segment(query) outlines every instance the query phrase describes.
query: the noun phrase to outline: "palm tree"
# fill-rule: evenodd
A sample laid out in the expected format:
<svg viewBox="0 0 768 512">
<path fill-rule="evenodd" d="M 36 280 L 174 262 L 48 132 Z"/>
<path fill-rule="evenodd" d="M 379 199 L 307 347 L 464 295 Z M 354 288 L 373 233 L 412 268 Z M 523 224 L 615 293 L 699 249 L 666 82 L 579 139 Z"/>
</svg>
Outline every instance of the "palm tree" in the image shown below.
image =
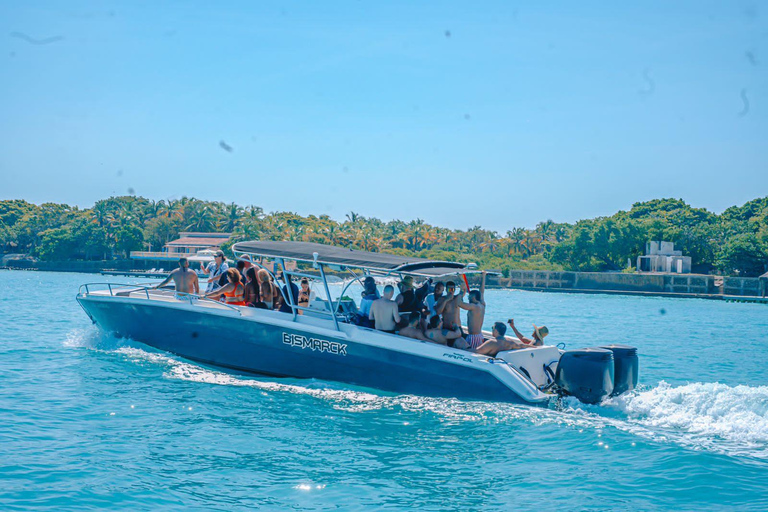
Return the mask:
<svg viewBox="0 0 768 512">
<path fill-rule="evenodd" d="M 108 206 L 105 201 L 98 201 L 91 210 L 90 217 L 92 221 L 102 228 L 109 224 L 109 220 L 110 214 Z"/>
<path fill-rule="evenodd" d="M 223 222 L 220 225 L 220 229 L 226 232 L 233 232 L 242 224 L 242 215 L 243 211 L 242 208 L 237 205 L 233 202 L 226 206 Z"/>
<path fill-rule="evenodd" d="M 201 203 L 197 204 L 193 204 L 192 208 L 189 208 L 189 223 L 185 229 L 200 232 L 209 232 L 213 230 L 215 225 L 215 217 L 213 212 L 210 207 L 206 204 Z"/>
</svg>

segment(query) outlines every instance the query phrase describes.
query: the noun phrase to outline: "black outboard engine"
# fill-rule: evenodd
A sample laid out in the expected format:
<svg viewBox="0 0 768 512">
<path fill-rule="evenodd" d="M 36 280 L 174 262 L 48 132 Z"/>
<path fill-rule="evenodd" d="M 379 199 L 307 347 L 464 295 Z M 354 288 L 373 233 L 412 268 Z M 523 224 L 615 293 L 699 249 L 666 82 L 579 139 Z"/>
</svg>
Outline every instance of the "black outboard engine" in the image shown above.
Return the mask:
<svg viewBox="0 0 768 512">
<path fill-rule="evenodd" d="M 614 356 L 612 351 L 601 348 L 586 348 L 565 352 L 561 357 L 558 364 L 555 378 L 556 384 L 564 394 L 575 396 L 581 401 L 590 404 L 598 403 L 605 397 L 612 393 L 614 389 Z"/>
<path fill-rule="evenodd" d="M 636 388 L 638 381 L 638 376 L 639 362 L 636 347 L 617 344 L 612 344 L 601 348 L 613 351 L 614 361 L 614 388 L 611 396 L 616 396 Z"/>
</svg>

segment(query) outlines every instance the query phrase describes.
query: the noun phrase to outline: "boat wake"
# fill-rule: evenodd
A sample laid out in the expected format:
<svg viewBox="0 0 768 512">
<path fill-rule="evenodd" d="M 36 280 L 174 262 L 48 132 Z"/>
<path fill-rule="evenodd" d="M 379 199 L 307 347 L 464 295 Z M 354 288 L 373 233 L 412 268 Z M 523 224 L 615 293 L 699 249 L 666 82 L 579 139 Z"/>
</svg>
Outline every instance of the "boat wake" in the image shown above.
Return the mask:
<svg viewBox="0 0 768 512">
<path fill-rule="evenodd" d="M 574 398 L 554 399 L 549 408 L 545 408 L 498 403 L 476 402 L 371 392 L 340 384 L 314 380 L 295 382 L 235 375 L 199 366 L 163 352 L 149 352 L 144 345 L 87 331 L 71 333 L 66 342 L 68 346 L 93 348 L 117 353 L 132 361 L 153 363 L 164 367 L 164 377 L 215 385 L 248 387 L 260 390 L 263 394 L 284 393 L 308 396 L 328 402 L 331 407 L 350 412 L 364 412 L 380 410 L 395 410 L 438 415 L 443 421 L 491 423 L 495 424 L 525 421 L 537 425 L 560 425 L 571 428 L 596 430 L 611 428 L 632 434 L 649 441 L 682 445 L 688 448 L 733 456 L 768 459 L 768 386 L 730 386 L 718 383 L 692 383 L 674 386 L 663 381 L 652 387 L 644 387 L 622 396 L 609 399 L 598 405 L 583 404 Z"/>
</svg>

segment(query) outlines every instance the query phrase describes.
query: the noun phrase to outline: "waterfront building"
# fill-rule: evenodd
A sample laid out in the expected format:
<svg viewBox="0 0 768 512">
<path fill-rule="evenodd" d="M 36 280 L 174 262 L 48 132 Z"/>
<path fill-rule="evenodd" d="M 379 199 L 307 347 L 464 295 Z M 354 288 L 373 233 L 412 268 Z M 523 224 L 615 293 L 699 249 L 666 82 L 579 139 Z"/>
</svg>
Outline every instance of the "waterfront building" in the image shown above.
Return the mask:
<svg viewBox="0 0 768 512">
<path fill-rule="evenodd" d="M 129 257 L 142 267 L 150 265 L 168 268 L 174 268 L 180 257 L 188 257 L 192 261 L 212 262 L 214 252 L 230 239 L 232 233 L 181 232 L 178 239 L 165 244 L 161 251 L 132 251 Z"/>
<path fill-rule="evenodd" d="M 649 241 L 646 245 L 645 255 L 637 257 L 637 272 L 644 272 L 671 273 L 691 273 L 691 257 L 682 255 L 682 251 L 674 250 L 674 243 L 665 241 Z"/>
</svg>

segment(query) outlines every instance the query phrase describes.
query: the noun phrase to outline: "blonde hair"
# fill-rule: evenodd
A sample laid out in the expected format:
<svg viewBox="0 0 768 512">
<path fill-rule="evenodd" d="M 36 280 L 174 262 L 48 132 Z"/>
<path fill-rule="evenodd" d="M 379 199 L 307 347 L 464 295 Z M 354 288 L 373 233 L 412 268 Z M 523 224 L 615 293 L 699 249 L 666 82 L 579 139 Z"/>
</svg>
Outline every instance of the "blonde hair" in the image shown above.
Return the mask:
<svg viewBox="0 0 768 512">
<path fill-rule="evenodd" d="M 263 269 L 259 269 L 257 273 L 258 279 L 260 282 L 265 283 L 270 281 L 270 276 L 268 271 L 262 268 Z"/>
</svg>

